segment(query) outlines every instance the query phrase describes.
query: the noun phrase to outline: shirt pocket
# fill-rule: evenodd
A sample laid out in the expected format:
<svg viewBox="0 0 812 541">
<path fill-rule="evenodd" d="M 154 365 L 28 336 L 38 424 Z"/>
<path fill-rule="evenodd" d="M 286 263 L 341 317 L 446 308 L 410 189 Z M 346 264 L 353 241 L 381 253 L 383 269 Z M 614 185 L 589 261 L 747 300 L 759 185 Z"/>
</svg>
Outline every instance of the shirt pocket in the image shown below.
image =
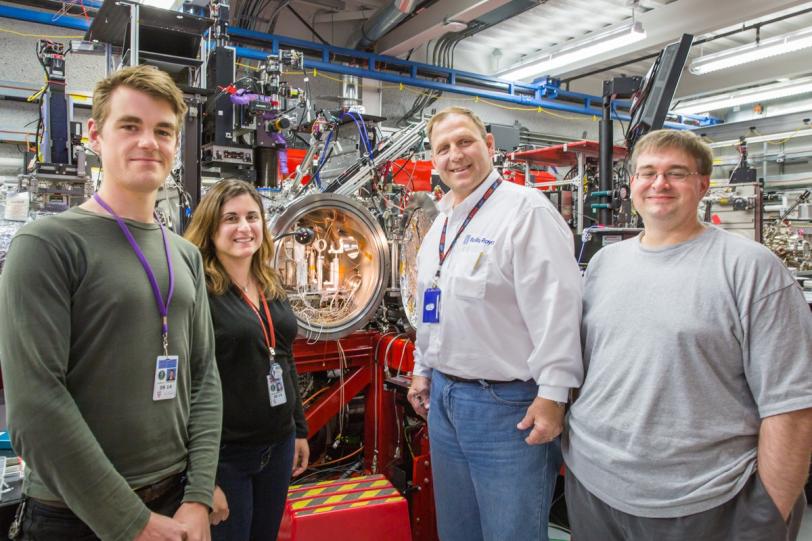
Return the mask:
<svg viewBox="0 0 812 541">
<path fill-rule="evenodd" d="M 483 299 L 487 290 L 488 266 L 488 254 L 484 252 L 465 253 L 465 256 L 455 267 L 454 275 L 452 278 L 452 291 L 455 296 L 466 299 Z"/>
</svg>

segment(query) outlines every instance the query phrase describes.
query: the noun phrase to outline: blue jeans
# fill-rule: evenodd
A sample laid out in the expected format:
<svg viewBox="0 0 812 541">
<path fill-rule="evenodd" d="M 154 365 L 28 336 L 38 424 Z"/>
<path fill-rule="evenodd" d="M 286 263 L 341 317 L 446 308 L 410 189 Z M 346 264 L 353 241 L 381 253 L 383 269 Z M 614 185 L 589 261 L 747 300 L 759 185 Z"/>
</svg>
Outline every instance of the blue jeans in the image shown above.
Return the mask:
<svg viewBox="0 0 812 541">
<path fill-rule="evenodd" d="M 562 460 L 559 439 L 545 445 L 528 445 L 524 440 L 531 430 L 520 431 L 516 427 L 537 394 L 537 386 L 531 382 L 512 382 L 492 384 L 486 382 L 468 383 L 454 382 L 435 370 L 432 375 L 430 409 L 428 418 L 434 491 L 438 531 L 441 541 L 522 541 L 547 540 L 548 517 L 556 479 Z"/>
<path fill-rule="evenodd" d="M 212 541 L 275 540 L 283 514 L 293 463 L 295 437 L 293 433 L 289 438 L 269 446 L 261 446 L 226 444 L 221 447 L 217 476 L 217 483 L 226 495 L 230 513 L 227 520 L 212 528 Z"/>
</svg>

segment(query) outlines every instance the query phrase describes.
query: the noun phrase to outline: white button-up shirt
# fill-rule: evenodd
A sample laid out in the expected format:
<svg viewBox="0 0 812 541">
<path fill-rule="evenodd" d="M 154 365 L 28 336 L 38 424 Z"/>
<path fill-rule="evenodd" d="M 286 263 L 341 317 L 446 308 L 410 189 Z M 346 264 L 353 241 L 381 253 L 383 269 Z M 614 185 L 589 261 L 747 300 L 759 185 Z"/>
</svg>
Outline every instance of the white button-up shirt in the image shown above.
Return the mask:
<svg viewBox="0 0 812 541">
<path fill-rule="evenodd" d="M 440 323 L 418 323 L 413 374 L 430 377 L 432 369 L 463 378 L 506 381 L 533 379 L 539 386 L 538 395 L 551 400 L 567 402 L 569 389 L 579 387 L 584 379 L 579 329 L 582 306 L 582 281 L 573 253 L 573 238 L 567 224 L 546 197 L 538 191 L 505 181 L 496 190 L 470 222 L 445 260 L 437 286 L 441 290 Z M 495 170 L 464 200 L 453 208 L 453 193 L 448 193 L 439 203 L 440 213 L 422 242 L 418 255 L 418 317 L 421 322 L 424 290 L 433 286 L 439 263 L 439 245 L 442 227 L 447 217 L 446 251 L 470 211 L 499 175 Z"/>
</svg>

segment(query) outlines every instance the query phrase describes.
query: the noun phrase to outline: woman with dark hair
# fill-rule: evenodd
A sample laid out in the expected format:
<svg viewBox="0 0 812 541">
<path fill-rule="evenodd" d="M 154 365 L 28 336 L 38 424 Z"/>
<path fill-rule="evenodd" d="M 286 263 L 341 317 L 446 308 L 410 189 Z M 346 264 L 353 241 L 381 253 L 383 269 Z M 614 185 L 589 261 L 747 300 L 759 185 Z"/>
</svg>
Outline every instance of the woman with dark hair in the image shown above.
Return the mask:
<svg viewBox="0 0 812 541">
<path fill-rule="evenodd" d="M 307 429 L 291 349 L 297 332 L 297 323 L 278 275 L 271 265 L 273 241 L 268 231 L 259 194 L 249 183 L 228 178 L 213 186 L 201 201 L 193 216 L 185 237 L 198 246 L 202 254 L 216 343 L 216 357 L 222 383 L 224 408 L 221 446 L 212 516 L 212 539 L 234 541 L 254 539 L 276 539 L 291 476 L 304 472 L 308 463 Z"/>
</svg>

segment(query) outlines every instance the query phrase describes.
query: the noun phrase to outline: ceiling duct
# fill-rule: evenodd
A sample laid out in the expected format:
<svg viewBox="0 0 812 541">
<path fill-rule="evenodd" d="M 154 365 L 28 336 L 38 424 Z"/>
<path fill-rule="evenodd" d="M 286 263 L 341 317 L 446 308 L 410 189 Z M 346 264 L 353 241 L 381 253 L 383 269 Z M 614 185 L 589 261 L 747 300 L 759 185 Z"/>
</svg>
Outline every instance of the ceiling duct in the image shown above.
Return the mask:
<svg viewBox="0 0 812 541">
<path fill-rule="evenodd" d="M 396 56 L 405 54 L 410 50 L 440 37 L 449 32 L 457 32 L 466 29 L 463 37 L 469 37 L 480 31 L 517 15 L 546 2 L 548 0 L 439 0 L 431 5 L 390 32 L 376 44 L 376 53 Z"/>
<path fill-rule="evenodd" d="M 366 48 L 371 46 L 381 37 L 392 29 L 408 15 L 413 11 L 417 4 L 417 0 L 392 0 L 394 1 L 382 7 L 366 20 L 349 45 L 350 48 Z"/>
</svg>

